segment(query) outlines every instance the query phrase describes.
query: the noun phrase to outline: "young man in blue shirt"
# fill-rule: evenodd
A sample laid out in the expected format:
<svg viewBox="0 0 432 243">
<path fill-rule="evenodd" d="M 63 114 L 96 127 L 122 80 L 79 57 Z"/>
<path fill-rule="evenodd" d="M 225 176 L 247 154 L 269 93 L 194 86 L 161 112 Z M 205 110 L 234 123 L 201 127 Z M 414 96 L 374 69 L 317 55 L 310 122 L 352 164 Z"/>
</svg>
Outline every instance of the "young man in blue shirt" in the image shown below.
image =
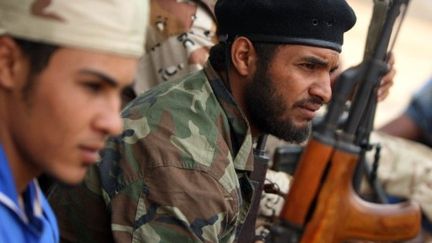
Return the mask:
<svg viewBox="0 0 432 243">
<path fill-rule="evenodd" d="M 68 184 L 75 184 L 82 181 L 88 166 L 98 160 L 98 150 L 103 146 L 106 136 L 121 133 L 122 126 L 119 114 L 120 104 L 120 94 L 123 88 L 131 84 L 135 74 L 138 59 L 142 54 L 143 50 L 148 8 L 148 2 L 141 0 L 68 1 L 52 0 L 0 0 L 0 220 L 0 242 L 58 242 L 59 234 L 55 217 L 35 179 L 42 173 L 47 173 Z"/>
</svg>

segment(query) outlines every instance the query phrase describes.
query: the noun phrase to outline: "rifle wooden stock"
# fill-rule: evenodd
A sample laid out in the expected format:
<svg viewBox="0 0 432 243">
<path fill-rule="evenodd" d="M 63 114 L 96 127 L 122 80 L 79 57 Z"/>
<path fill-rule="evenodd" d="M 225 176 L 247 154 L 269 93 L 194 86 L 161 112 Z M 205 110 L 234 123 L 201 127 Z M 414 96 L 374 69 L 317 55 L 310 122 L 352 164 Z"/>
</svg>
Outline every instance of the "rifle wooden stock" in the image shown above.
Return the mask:
<svg viewBox="0 0 432 243">
<path fill-rule="evenodd" d="M 394 241 L 403 240 L 414 238 L 419 231 L 420 227 L 420 213 L 418 205 L 410 202 L 391 205 L 376 204 L 364 201 L 354 191 L 352 185 L 352 177 L 354 173 L 358 157 L 356 153 L 339 150 L 336 150 L 332 156 L 327 177 L 319 194 L 316 208 L 310 220 L 307 224 L 301 240 L 302 243 L 313 243 L 318 242 L 327 243 L 338 242 L 355 239 L 361 240 L 384 241 Z"/>
<path fill-rule="evenodd" d="M 293 182 L 290 188 L 290 190 L 286 199 L 289 203 L 285 203 L 280 215 L 281 219 L 286 221 L 300 228 L 304 226 L 306 218 L 312 203 L 318 193 L 321 183 L 321 179 L 328 164 L 333 148 L 332 146 L 323 143 L 314 138 L 309 141 L 309 142 L 302 155 L 295 173 Z"/>
</svg>

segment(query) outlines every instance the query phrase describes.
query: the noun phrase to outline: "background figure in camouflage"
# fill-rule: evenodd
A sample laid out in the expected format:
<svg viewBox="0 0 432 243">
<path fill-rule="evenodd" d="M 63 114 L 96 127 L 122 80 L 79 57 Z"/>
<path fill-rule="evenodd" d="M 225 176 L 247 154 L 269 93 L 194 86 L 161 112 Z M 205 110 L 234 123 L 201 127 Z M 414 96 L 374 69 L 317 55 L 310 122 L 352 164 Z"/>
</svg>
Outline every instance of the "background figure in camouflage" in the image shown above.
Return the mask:
<svg viewBox="0 0 432 243">
<path fill-rule="evenodd" d="M 316 110 L 330 99 L 330 73 L 337 68 L 344 33 L 354 25 L 355 15 L 344 0 L 322 2 L 299 0 L 294 1 L 220 0 L 216 6 L 219 32 L 226 40 L 211 49 L 210 60 L 203 70 L 178 81 L 164 83 L 141 95 L 127 106 L 123 112 L 124 130 L 121 136 L 111 138 L 101 155 L 102 161 L 90 170 L 83 185 L 71 190 L 55 189 L 51 201 L 60 219 L 61 231 L 65 240 L 85 242 L 217 242 L 234 242 L 241 229 L 254 193 L 253 183 L 248 176 L 253 169 L 252 152 L 253 138 L 263 133 L 270 133 L 290 141 L 299 142 L 307 138 L 311 120 Z"/>
<path fill-rule="evenodd" d="M 432 187 L 432 115 L 430 107 L 432 103 L 432 79 L 429 79 L 414 95 L 405 111 L 400 115 L 379 129 L 382 133 L 376 133 L 375 139 L 383 144 L 383 154 L 379 172 L 386 190 L 390 195 L 402 198 L 409 198 L 419 203 L 425 216 L 428 220 L 424 228 L 428 230 L 429 241 L 432 239 L 432 209 L 431 205 Z"/>
<path fill-rule="evenodd" d="M 404 113 L 387 124 L 383 126 L 380 130 L 391 135 L 401 137 L 401 140 L 381 133 L 376 139 L 384 141 L 384 151 L 389 156 L 383 156 L 384 159 L 383 164 L 392 164 L 391 169 L 384 170 L 382 175 L 386 188 L 390 194 L 404 198 L 408 197 L 420 203 L 423 211 L 430 221 L 432 221 L 432 208 L 430 203 L 432 192 L 432 113 L 430 107 L 432 104 L 432 79 L 429 79 L 421 89 L 413 96 L 409 105 Z M 423 143 L 423 145 L 418 144 L 404 140 L 403 138 L 412 140 Z"/>
<path fill-rule="evenodd" d="M 165 81 L 178 79 L 192 72 L 202 69 L 203 65 L 207 59 L 209 50 L 216 42 L 216 26 L 213 12 L 215 0 L 210 1 L 200 1 L 186 0 L 182 1 L 174 0 L 152 0 L 150 8 L 151 17 L 147 32 L 145 50 L 147 51 L 140 61 L 137 77 L 133 88 L 136 94 L 140 94 L 157 85 Z"/>
</svg>

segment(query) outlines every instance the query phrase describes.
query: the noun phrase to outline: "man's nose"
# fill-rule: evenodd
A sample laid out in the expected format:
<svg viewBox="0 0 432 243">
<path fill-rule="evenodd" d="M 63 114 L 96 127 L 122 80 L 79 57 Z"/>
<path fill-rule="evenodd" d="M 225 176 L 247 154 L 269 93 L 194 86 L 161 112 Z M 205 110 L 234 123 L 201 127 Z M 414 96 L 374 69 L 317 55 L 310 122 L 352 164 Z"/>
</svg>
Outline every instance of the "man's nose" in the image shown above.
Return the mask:
<svg viewBox="0 0 432 243">
<path fill-rule="evenodd" d="M 323 101 L 324 103 L 328 103 L 330 100 L 332 95 L 331 84 L 331 80 L 330 75 L 325 75 L 313 84 L 310 89 L 310 94 L 314 96 L 320 97 Z"/>
<path fill-rule="evenodd" d="M 100 130 L 106 135 L 117 135 L 121 133 L 123 128 L 123 124 L 122 120 L 120 116 L 120 98 L 119 98 L 114 101 L 113 101 L 106 105 L 104 109 L 98 117 L 96 122 L 96 126 L 98 130 Z"/>
</svg>

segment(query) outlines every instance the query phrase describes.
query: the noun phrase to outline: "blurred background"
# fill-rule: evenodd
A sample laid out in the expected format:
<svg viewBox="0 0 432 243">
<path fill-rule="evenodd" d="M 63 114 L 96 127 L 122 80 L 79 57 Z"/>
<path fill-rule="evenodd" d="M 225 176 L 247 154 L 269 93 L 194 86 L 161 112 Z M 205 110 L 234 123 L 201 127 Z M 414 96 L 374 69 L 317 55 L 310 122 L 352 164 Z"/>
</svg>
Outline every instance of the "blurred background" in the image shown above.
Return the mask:
<svg viewBox="0 0 432 243">
<path fill-rule="evenodd" d="M 423 83 L 430 77 L 432 77 L 432 0 L 411 0 L 407 15 L 404 21 L 394 48 L 394 52 L 396 59 L 396 68 L 397 72 L 391 92 L 387 99 L 379 104 L 376 116 L 375 125 L 379 126 L 385 123 L 401 113 L 406 106 L 413 92 L 420 88 Z M 368 27 L 372 12 L 373 0 L 347 0 L 353 8 L 357 16 L 357 22 L 353 29 L 348 32 L 344 40 L 344 44 L 342 53 L 343 65 L 346 67 L 359 64 L 362 59 L 364 46 Z"/>
</svg>

